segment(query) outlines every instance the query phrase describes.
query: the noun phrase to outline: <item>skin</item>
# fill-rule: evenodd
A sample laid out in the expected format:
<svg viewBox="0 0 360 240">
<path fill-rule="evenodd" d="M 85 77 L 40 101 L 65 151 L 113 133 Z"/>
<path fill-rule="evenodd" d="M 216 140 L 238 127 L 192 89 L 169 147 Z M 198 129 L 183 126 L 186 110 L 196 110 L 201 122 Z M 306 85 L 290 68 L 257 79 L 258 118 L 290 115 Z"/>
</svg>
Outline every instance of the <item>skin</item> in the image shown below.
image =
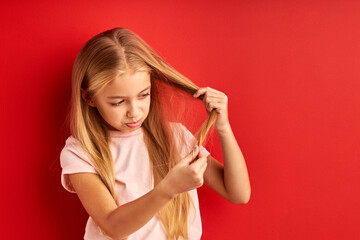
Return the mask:
<svg viewBox="0 0 360 240">
<path fill-rule="evenodd" d="M 224 165 L 210 156 L 206 158 L 199 147 L 195 147 L 193 152 L 180 161 L 155 188 L 143 196 L 131 202 L 118 206 L 107 189 L 96 174 L 88 173 L 79 173 L 69 175 L 70 180 L 87 212 L 112 239 L 123 239 L 143 226 L 172 199 L 181 193 L 200 187 L 204 183 L 216 192 L 231 202 L 238 204 L 244 204 L 249 201 L 251 189 L 245 161 L 231 128 L 228 117 L 228 100 L 225 94 L 210 87 L 200 88 L 194 95 L 195 99 L 204 94 L 203 102 L 208 113 L 214 109 L 217 113 L 217 118 L 214 125 L 221 142 Z M 144 91 L 150 84 L 150 75 L 145 72 L 127 72 L 108 85 L 91 101 L 90 105 L 97 108 L 104 119 L 107 123 L 110 130 L 117 130 L 127 132 L 136 130 L 138 128 L 129 128 L 126 124 L 140 119 L 144 120 L 148 114 L 150 105 L 150 96 L 145 94 L 150 93 L 150 88 Z M 124 98 L 110 99 L 107 96 L 120 96 Z M 115 102 L 120 104 L 114 106 Z"/>
<path fill-rule="evenodd" d="M 137 72 L 128 72 L 115 79 L 107 85 L 91 100 L 89 105 L 97 108 L 100 114 L 107 124 L 109 130 L 125 132 L 133 131 L 141 127 L 141 125 L 135 128 L 127 127 L 127 123 L 137 122 L 139 120 L 144 121 L 149 113 L 150 103 L 150 89 L 151 85 L 149 72 L 139 71 Z"/>
<path fill-rule="evenodd" d="M 241 204 L 245 204 L 249 201 L 251 193 L 250 183 L 246 163 L 240 148 L 233 133 L 228 117 L 228 98 L 224 93 L 206 86 L 205 88 L 199 88 L 197 92 L 192 96 L 196 98 L 204 94 L 203 102 L 209 114 L 214 109 L 217 114 L 217 118 L 214 124 L 214 128 L 218 134 L 221 144 L 224 166 L 211 156 L 206 157 L 209 163 L 204 175 L 205 184 L 232 203 Z"/>
</svg>

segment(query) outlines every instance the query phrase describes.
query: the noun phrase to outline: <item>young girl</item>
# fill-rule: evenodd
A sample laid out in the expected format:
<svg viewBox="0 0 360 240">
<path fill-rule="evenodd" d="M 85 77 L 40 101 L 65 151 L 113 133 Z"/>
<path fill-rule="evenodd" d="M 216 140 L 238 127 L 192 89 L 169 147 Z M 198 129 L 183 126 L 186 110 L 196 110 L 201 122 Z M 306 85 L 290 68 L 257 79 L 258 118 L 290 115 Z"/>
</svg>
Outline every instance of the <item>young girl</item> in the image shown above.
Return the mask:
<svg viewBox="0 0 360 240">
<path fill-rule="evenodd" d="M 69 192 L 76 192 L 82 204 L 90 216 L 87 223 L 84 239 L 94 240 L 107 239 L 149 239 L 153 240 L 172 239 L 200 239 L 202 232 L 198 200 L 196 189 L 204 183 L 232 203 L 241 204 L 248 203 L 250 196 L 250 185 L 245 161 L 233 133 L 228 119 L 227 104 L 227 95 L 209 87 L 200 88 L 170 66 L 161 58 L 139 37 L 128 29 L 116 28 L 96 35 L 83 46 L 76 59 L 73 68 L 70 122 L 71 136 L 67 140 L 60 156 L 62 171 L 62 184 Z M 166 84 L 193 95 L 194 98 L 202 99 L 209 116 L 198 132 L 194 137 L 182 124 L 169 121 L 164 106 L 161 84 Z M 213 125 L 221 141 L 224 165 L 215 159 L 201 146 L 208 130 Z"/>
</svg>

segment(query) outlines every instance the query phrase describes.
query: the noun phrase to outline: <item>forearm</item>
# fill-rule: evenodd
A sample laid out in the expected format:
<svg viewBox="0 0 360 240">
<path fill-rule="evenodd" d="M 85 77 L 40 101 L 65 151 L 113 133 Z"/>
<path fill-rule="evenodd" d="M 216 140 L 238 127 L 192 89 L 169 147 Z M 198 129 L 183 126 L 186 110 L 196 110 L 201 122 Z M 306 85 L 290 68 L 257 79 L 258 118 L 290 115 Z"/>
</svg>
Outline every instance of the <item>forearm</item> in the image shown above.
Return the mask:
<svg viewBox="0 0 360 240">
<path fill-rule="evenodd" d="M 232 202 L 241 203 L 246 203 L 249 201 L 251 190 L 249 178 L 246 163 L 240 148 L 238 144 L 230 126 L 218 133 L 220 140 L 222 149 L 224 166 L 224 186 L 227 193 L 228 197 Z"/>
<path fill-rule="evenodd" d="M 165 177 L 153 190 L 136 200 L 120 206 L 114 210 L 108 215 L 106 227 L 109 232 L 112 232 L 116 239 L 121 239 L 129 235 L 139 229 L 145 224 L 158 212 L 179 194 L 192 190 L 199 187 L 203 184 L 203 175 L 207 165 L 207 158 L 201 154 L 199 149 L 197 146 L 192 152 L 182 159 L 172 168 L 170 170 Z"/>
<path fill-rule="evenodd" d="M 122 239 L 133 233 L 139 229 L 143 226 L 169 202 L 172 198 L 167 192 L 163 183 L 159 183 L 155 188 L 143 196 L 135 200 L 120 206 L 111 213 L 108 217 L 107 222 L 108 222 L 107 227 L 109 231 L 113 234 L 114 239 Z"/>
</svg>

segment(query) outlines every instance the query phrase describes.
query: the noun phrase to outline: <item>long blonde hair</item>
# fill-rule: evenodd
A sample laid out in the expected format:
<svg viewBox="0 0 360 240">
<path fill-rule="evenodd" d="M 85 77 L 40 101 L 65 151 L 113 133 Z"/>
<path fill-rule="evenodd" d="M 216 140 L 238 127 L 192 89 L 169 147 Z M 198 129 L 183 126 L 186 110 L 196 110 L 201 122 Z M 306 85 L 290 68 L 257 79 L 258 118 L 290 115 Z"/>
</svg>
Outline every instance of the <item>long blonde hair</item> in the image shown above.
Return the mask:
<svg viewBox="0 0 360 240">
<path fill-rule="evenodd" d="M 109 144 L 110 139 L 103 120 L 96 108 L 89 106 L 89 101 L 105 86 L 119 75 L 127 71 L 149 71 L 151 78 L 151 101 L 149 113 L 143 124 L 144 138 L 152 165 L 154 181 L 155 186 L 164 178 L 171 168 L 175 166 L 180 157 L 172 130 L 161 107 L 160 94 L 157 83 L 161 82 L 194 95 L 198 88 L 193 82 L 179 73 L 154 52 L 141 38 L 129 30 L 122 28 L 116 28 L 99 34 L 90 39 L 81 49 L 74 62 L 72 78 L 72 93 L 70 119 L 70 132 L 81 144 L 95 166 L 102 181 L 108 189 L 115 201 L 116 199 L 114 187 L 115 183 L 114 166 Z M 169 239 L 188 238 L 188 215 L 192 199 L 187 191 L 170 201 L 158 214 L 167 234 Z M 215 120 L 217 114 L 213 110 L 209 116 L 195 136 L 198 146 L 202 144 L 208 131 Z"/>
</svg>

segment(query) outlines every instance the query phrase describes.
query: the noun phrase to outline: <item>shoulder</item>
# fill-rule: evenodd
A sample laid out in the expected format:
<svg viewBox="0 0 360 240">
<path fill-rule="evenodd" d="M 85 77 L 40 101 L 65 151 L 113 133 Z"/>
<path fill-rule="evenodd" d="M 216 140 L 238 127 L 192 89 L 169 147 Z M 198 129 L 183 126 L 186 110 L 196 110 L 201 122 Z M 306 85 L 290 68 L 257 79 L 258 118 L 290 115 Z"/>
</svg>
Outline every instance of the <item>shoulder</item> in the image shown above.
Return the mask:
<svg viewBox="0 0 360 240">
<path fill-rule="evenodd" d="M 80 141 L 73 137 L 74 136 L 70 136 L 66 139 L 65 144 L 64 148 L 63 146 L 62 152 L 67 151 L 73 150 L 77 151 L 81 150 L 81 145 Z"/>
<path fill-rule="evenodd" d="M 73 137 L 73 136 L 69 136 L 65 142 L 65 145 L 62 150 L 60 154 L 60 158 L 61 166 L 63 167 L 67 165 L 74 164 L 75 161 L 79 162 L 79 161 L 88 163 L 88 164 L 92 165 L 91 161 L 90 161 L 88 156 L 84 150 L 80 141 Z"/>
<path fill-rule="evenodd" d="M 66 140 L 65 145 L 60 154 L 60 164 L 62 168 L 61 179 L 62 184 L 65 189 L 71 192 L 76 192 L 72 185 L 69 178 L 69 174 L 82 173 L 97 173 L 96 169 L 83 149 L 81 145 L 80 141 L 71 136 Z"/>
<path fill-rule="evenodd" d="M 82 154 L 82 150 L 80 141 L 79 141 L 72 136 L 71 136 L 67 138 L 65 142 L 65 145 L 61 151 L 60 157 L 61 161 L 63 158 L 71 153 L 78 155 L 80 155 Z"/>
</svg>

